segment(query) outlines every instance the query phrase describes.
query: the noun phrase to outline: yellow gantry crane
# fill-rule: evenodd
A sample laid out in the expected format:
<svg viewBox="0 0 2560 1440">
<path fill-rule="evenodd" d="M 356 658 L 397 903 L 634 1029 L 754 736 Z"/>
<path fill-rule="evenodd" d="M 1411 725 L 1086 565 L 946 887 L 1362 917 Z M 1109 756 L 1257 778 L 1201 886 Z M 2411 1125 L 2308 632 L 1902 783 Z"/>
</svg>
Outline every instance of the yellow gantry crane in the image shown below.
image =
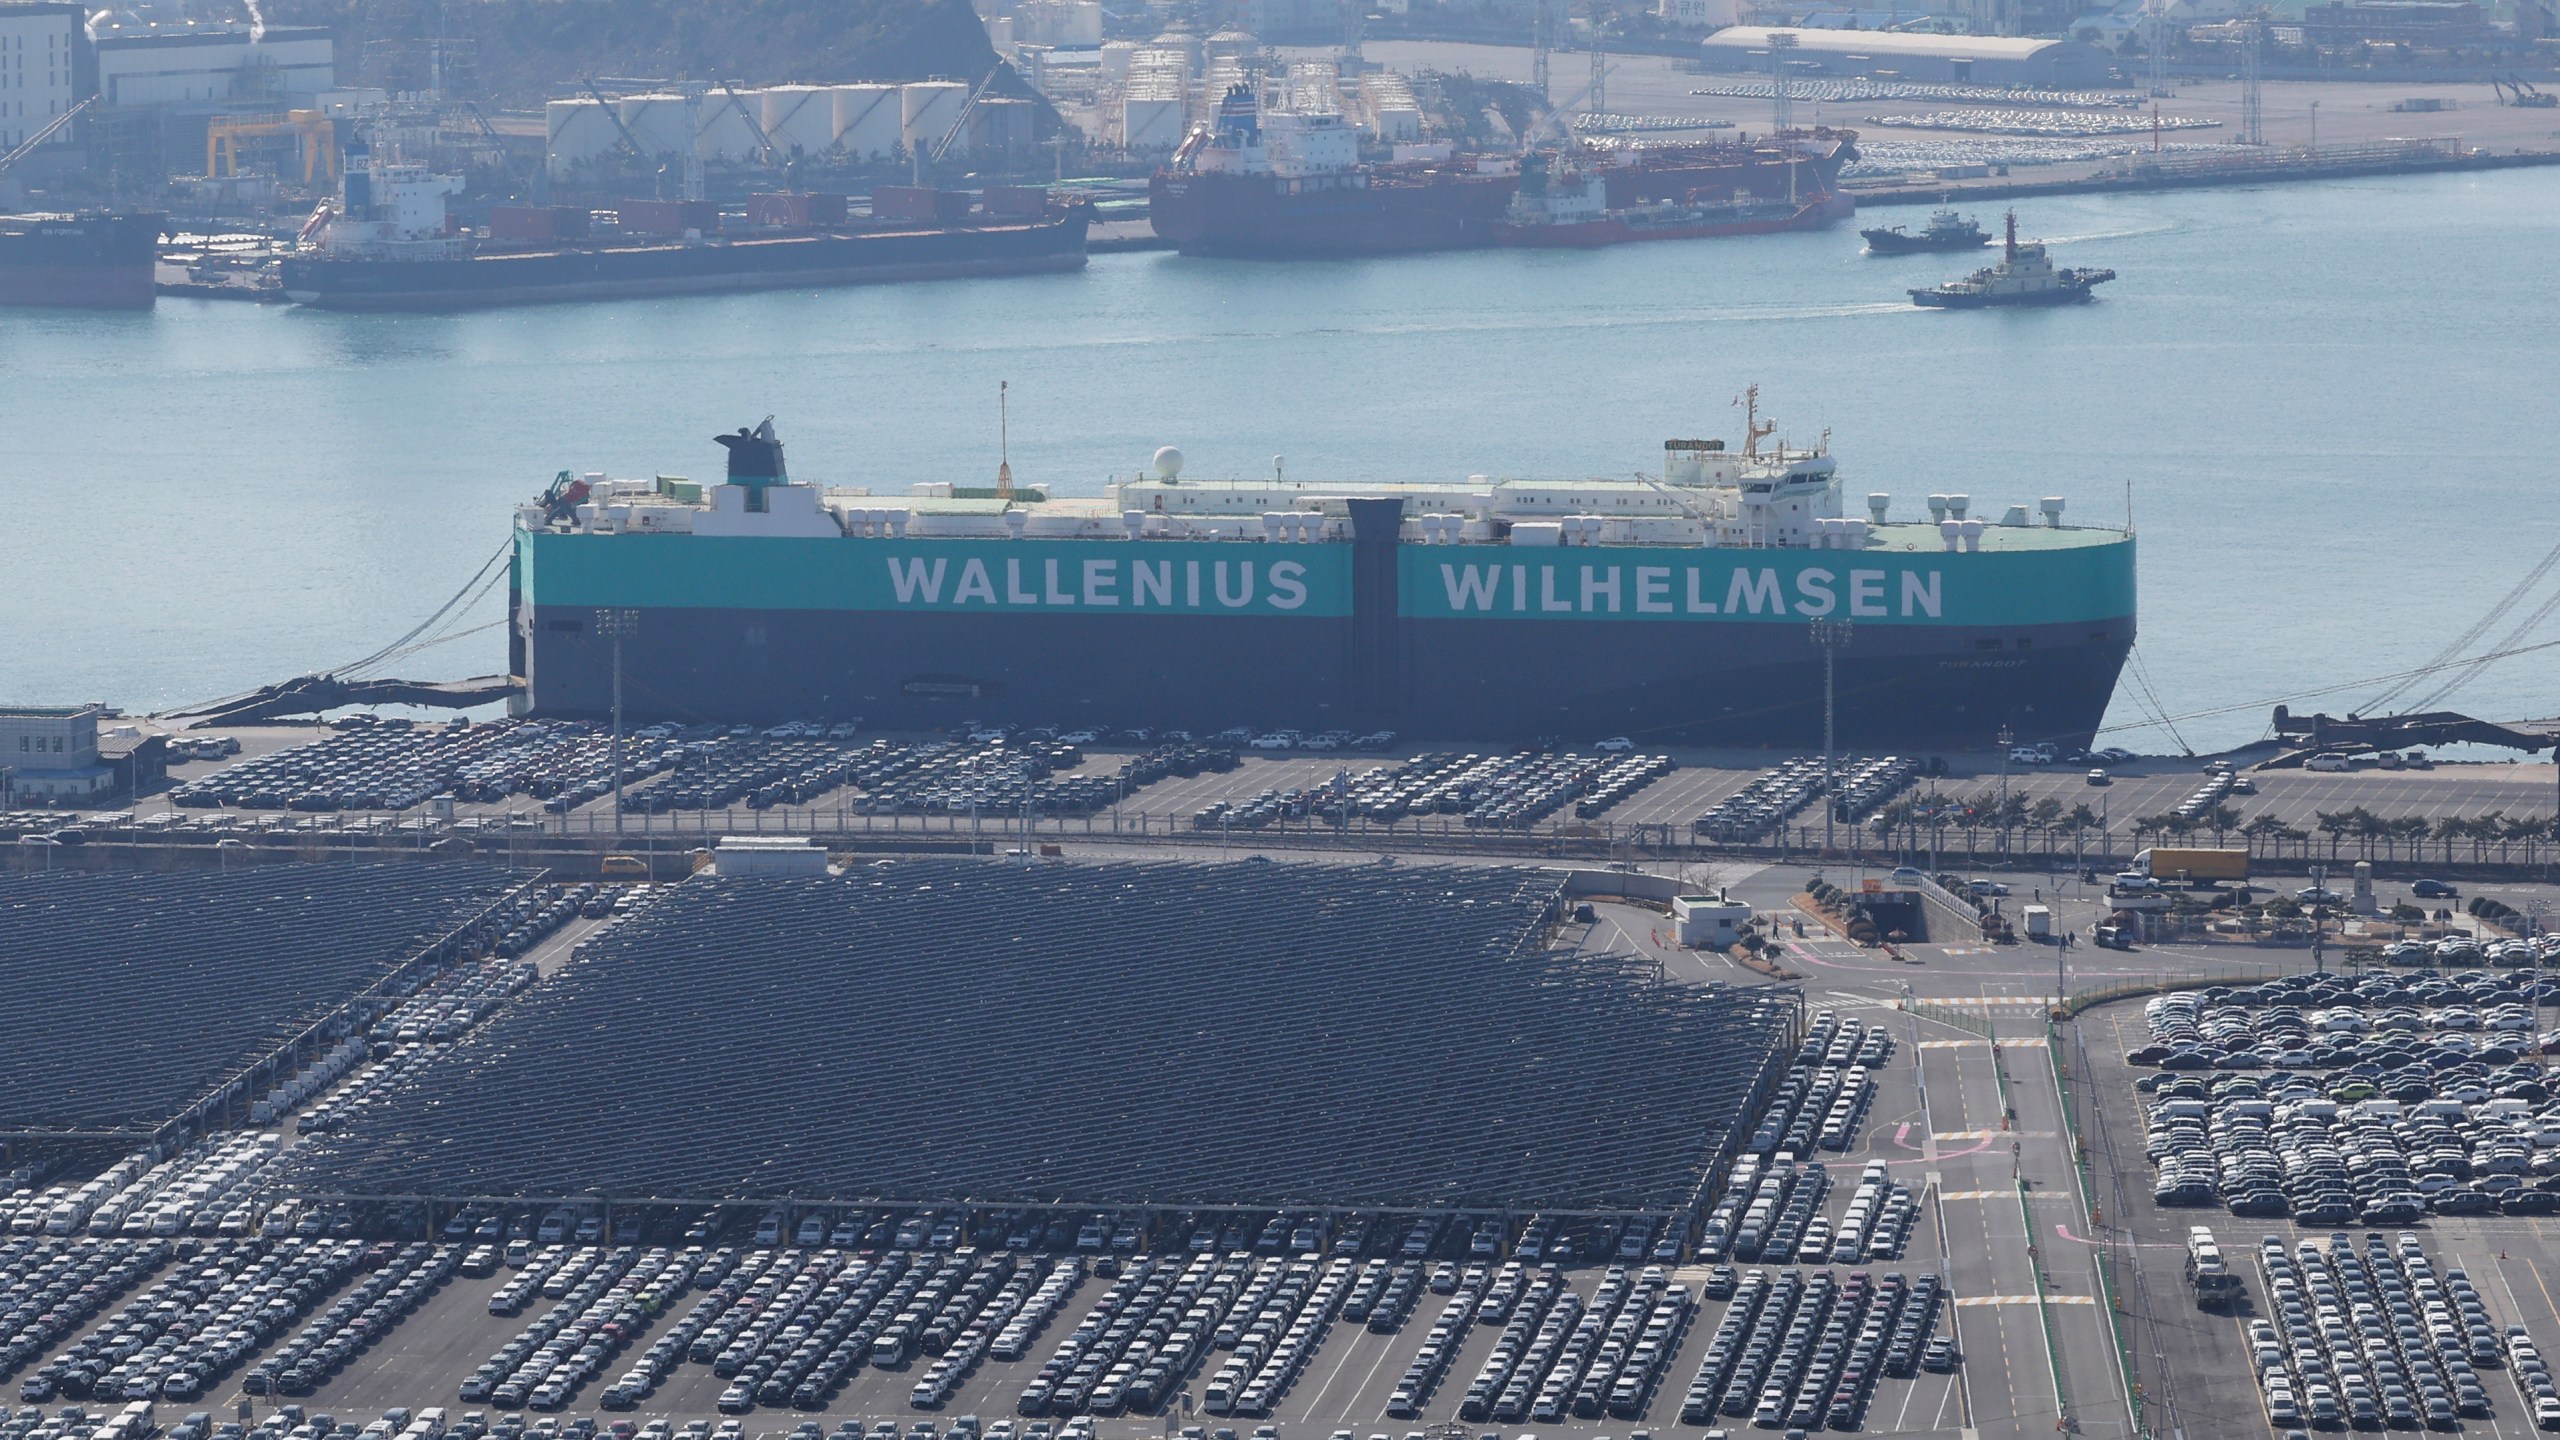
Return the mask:
<svg viewBox="0 0 2560 1440">
<path fill-rule="evenodd" d="M 296 136 L 302 165 L 303 184 L 336 179 L 340 163 L 334 125 L 319 109 L 296 109 L 288 112 L 214 118 L 207 126 L 205 172 L 207 179 L 236 176 L 243 142 Z"/>
</svg>

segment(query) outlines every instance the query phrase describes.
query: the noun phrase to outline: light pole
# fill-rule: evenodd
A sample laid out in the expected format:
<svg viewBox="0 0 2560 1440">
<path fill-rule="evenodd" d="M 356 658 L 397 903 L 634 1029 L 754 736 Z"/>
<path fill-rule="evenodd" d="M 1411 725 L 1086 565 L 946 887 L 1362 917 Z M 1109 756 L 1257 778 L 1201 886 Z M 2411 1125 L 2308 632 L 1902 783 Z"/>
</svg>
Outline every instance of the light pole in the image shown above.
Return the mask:
<svg viewBox="0 0 2560 1440">
<path fill-rule="evenodd" d="M 594 612 L 597 632 L 610 638 L 612 649 L 611 725 L 612 729 L 611 758 L 614 786 L 614 829 L 618 836 L 623 828 L 624 758 L 623 725 L 623 640 L 638 631 L 639 612 L 633 609 L 603 608 Z"/>
<path fill-rule="evenodd" d="M 2009 824 L 2009 775 L 2010 753 L 2015 738 L 2012 727 L 2004 723 L 1994 737 L 1999 750 L 2001 766 L 2000 815 L 2004 857 L 2007 851 Z"/>
<path fill-rule="evenodd" d="M 1836 799 L 1835 722 L 1836 718 L 1835 666 L 1836 654 L 1850 639 L 1851 623 L 1846 620 L 1816 619 L 1810 622 L 1811 640 L 1822 649 L 1824 673 L 1824 787 L 1825 821 L 1824 854 L 1827 859 L 1833 848 Z"/>
</svg>

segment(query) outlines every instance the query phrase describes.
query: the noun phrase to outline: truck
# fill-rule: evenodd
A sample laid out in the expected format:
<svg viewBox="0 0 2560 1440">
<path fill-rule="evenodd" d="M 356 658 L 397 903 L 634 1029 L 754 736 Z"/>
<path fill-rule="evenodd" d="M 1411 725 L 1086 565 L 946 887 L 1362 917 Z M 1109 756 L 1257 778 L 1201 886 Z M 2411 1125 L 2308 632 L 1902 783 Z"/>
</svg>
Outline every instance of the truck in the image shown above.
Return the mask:
<svg viewBox="0 0 2560 1440">
<path fill-rule="evenodd" d="M 2191 884 L 2248 880 L 2249 852 L 2245 847 L 2217 848 L 2178 848 L 2156 847 L 2139 851 L 2134 858 L 2133 872 L 2158 882 L 2186 881 Z"/>
<path fill-rule="evenodd" d="M 2239 1276 L 2229 1269 L 2209 1228 L 2196 1225 L 2189 1233 L 2185 1271 L 2199 1309 L 2214 1309 L 2229 1304 L 2246 1292 Z"/>
<path fill-rule="evenodd" d="M 2051 909 L 2045 905 L 2031 904 L 2024 907 L 2021 912 L 2026 936 L 2031 943 L 2052 943 L 2055 939 Z"/>
</svg>

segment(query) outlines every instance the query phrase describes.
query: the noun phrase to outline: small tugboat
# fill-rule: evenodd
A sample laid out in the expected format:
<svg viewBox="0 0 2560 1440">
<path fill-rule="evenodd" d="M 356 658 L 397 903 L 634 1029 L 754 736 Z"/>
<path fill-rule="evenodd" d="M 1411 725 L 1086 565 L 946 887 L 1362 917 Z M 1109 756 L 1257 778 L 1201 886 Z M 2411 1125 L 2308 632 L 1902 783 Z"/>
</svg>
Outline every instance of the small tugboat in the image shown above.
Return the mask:
<svg viewBox="0 0 2560 1440">
<path fill-rule="evenodd" d="M 1942 208 L 1933 212 L 1926 228 L 1916 234 L 1907 232 L 1901 225 L 1865 229 L 1860 232 L 1870 255 L 1903 255 L 1928 252 L 1976 249 L 1991 242 L 1992 237 L 1970 218 L 1960 216 L 1951 208 Z"/>
<path fill-rule="evenodd" d="M 2093 299 L 2094 286 L 2117 278 L 2113 269 L 2057 268 L 2052 264 L 2042 243 L 2018 241 L 2013 211 L 2007 215 L 2005 251 L 2001 264 L 1977 271 L 1968 278 L 1908 292 L 1915 305 L 1937 308 L 1984 308 L 2010 306 L 2038 306 L 2083 303 Z"/>
</svg>

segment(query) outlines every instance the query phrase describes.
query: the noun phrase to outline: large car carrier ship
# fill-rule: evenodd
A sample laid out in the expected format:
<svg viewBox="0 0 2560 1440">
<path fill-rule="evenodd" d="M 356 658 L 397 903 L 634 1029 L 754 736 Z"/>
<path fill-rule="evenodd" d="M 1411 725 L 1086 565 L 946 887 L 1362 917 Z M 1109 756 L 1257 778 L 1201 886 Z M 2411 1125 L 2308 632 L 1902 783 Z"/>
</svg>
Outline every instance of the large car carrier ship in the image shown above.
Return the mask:
<svg viewBox="0 0 2560 1440">
<path fill-rule="evenodd" d="M 1755 421 L 1739 451 L 1716 440 L 1667 441 L 1656 474 L 1635 478 L 1351 482 L 1193 478 L 1173 448 L 1092 499 L 927 481 L 898 496 L 791 480 L 770 421 L 729 435 L 726 483 L 563 475 L 517 515 L 511 584 L 512 661 L 532 713 L 597 716 L 610 707 L 617 629 L 626 696 L 652 716 L 736 723 L 829 717 L 894 729 L 1004 722 L 1129 726 L 1354 728 L 1486 740 L 1620 732 L 1658 742 L 1804 745 L 1822 735 L 1825 670 L 1808 621 L 1850 621 L 1835 657 L 1838 732 L 1846 743 L 1984 748 L 2005 724 L 2019 740 L 2085 745 L 2099 725 L 2135 634 L 2133 538 L 2126 531 L 2065 525 L 2061 498 L 1977 514 L 1966 495 L 1928 496 L 1928 519 L 1892 519 L 1893 497 L 1875 493 L 1846 515 L 1829 447 L 1763 446 L 1773 429 Z"/>
</svg>

